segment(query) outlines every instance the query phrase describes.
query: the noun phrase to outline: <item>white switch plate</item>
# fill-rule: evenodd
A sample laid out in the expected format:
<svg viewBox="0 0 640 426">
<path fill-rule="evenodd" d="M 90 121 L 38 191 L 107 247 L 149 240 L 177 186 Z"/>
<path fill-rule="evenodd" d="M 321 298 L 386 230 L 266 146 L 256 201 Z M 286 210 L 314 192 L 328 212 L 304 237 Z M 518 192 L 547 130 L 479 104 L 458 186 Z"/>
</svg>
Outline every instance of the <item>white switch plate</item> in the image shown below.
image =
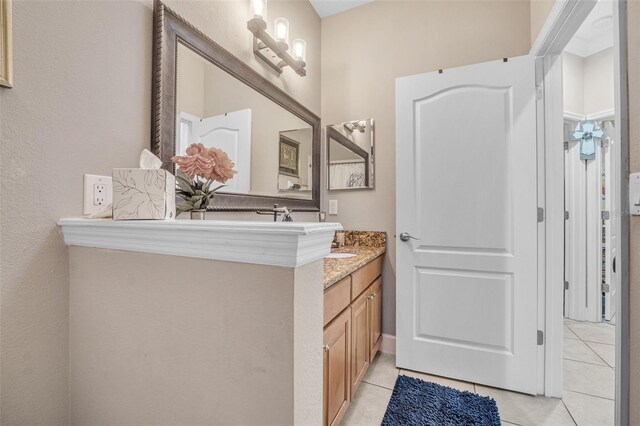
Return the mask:
<svg viewBox="0 0 640 426">
<path fill-rule="evenodd" d="M 328 214 L 331 215 L 337 215 L 338 213 L 338 200 L 329 200 L 329 209 Z"/>
<path fill-rule="evenodd" d="M 640 173 L 631 173 L 629 181 L 629 207 L 631 215 L 640 215 Z"/>
<path fill-rule="evenodd" d="M 84 197 L 83 214 L 87 215 L 95 213 L 101 210 L 107 205 L 112 203 L 113 188 L 112 181 L 112 177 L 108 176 L 104 176 L 85 174 L 84 177 Z"/>
</svg>

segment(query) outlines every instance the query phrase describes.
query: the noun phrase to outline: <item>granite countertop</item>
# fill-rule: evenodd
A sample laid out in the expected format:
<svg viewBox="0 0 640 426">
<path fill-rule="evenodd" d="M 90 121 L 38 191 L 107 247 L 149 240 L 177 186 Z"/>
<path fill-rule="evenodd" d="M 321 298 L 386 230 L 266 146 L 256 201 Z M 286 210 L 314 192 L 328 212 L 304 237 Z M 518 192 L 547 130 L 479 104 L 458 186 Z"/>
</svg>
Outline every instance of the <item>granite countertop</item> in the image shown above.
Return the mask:
<svg viewBox="0 0 640 426">
<path fill-rule="evenodd" d="M 334 284 L 366 264 L 377 257 L 385 253 L 385 245 L 376 247 L 366 246 L 345 246 L 341 248 L 332 250 L 332 252 L 344 252 L 357 254 L 356 256 L 348 258 L 324 258 L 324 289 L 326 290 Z"/>
</svg>

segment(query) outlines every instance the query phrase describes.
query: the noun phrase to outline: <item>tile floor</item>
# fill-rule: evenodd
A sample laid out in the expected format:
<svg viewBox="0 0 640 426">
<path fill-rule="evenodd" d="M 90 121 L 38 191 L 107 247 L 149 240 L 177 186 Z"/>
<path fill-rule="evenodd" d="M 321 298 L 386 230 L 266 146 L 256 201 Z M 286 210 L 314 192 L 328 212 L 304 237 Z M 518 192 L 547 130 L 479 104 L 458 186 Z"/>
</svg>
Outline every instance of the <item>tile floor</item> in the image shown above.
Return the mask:
<svg viewBox="0 0 640 426">
<path fill-rule="evenodd" d="M 565 319 L 564 336 L 564 396 L 562 400 L 552 398 L 536 397 L 465 382 L 395 368 L 395 356 L 379 353 L 366 374 L 348 411 L 343 420 L 342 425 L 379 425 L 383 417 L 398 374 L 409 375 L 440 384 L 489 396 L 495 399 L 504 425 L 552 425 L 605 426 L 614 424 L 614 393 L 615 327 L 608 324 L 582 323 Z"/>
</svg>

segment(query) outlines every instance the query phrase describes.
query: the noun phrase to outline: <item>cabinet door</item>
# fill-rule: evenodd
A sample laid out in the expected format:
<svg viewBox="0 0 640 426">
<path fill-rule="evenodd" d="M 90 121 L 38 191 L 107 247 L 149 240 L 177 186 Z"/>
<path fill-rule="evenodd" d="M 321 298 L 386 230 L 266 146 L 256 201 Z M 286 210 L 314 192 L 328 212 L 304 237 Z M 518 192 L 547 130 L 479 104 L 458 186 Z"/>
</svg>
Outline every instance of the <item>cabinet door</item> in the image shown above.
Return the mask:
<svg viewBox="0 0 640 426">
<path fill-rule="evenodd" d="M 369 318 L 367 304 L 369 293 L 365 291 L 358 299 L 352 303 L 351 307 L 352 329 L 352 386 L 351 391 L 353 395 L 357 387 L 361 381 L 368 368 L 370 360 L 369 329 Z"/>
<path fill-rule="evenodd" d="M 324 376 L 323 393 L 324 397 L 323 410 L 323 425 L 328 426 L 338 424 L 346 411 L 350 401 L 350 370 L 351 348 L 351 321 L 350 310 L 347 309 L 330 323 L 324 330 Z"/>
<path fill-rule="evenodd" d="M 381 278 L 378 278 L 365 293 L 368 295 L 367 302 L 369 314 L 369 346 L 370 354 L 369 359 L 373 360 L 379 348 L 382 332 L 382 283 Z"/>
</svg>

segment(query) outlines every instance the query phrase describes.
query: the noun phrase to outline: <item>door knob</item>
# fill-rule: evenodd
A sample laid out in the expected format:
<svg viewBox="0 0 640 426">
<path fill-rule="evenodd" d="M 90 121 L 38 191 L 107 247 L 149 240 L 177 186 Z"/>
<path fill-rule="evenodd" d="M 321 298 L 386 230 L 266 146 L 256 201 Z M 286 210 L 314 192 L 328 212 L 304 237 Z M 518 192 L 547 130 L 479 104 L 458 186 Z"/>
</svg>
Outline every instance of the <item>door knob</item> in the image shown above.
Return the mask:
<svg viewBox="0 0 640 426">
<path fill-rule="evenodd" d="M 400 234 L 399 237 L 401 241 L 406 242 L 410 240 L 410 239 L 419 240 L 418 238 L 412 236 L 408 233 L 406 232 L 404 232 Z"/>
</svg>

